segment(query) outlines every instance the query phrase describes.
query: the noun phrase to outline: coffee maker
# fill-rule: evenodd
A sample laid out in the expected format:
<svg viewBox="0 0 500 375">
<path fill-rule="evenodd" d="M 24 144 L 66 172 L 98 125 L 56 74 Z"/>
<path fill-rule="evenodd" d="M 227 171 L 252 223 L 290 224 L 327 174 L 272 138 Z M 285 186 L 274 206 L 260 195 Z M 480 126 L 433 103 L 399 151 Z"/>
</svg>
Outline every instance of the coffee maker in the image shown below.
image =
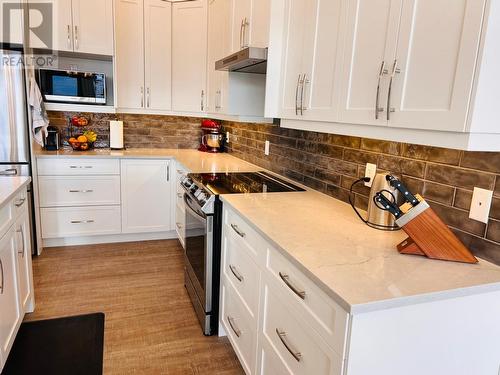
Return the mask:
<svg viewBox="0 0 500 375">
<path fill-rule="evenodd" d="M 201 143 L 198 151 L 213 153 L 219 153 L 224 151 L 225 137 L 223 133 L 221 124 L 213 120 L 203 120 L 201 126 L 202 132 Z"/>
<path fill-rule="evenodd" d="M 52 151 L 57 151 L 59 148 L 59 132 L 57 128 L 53 126 L 48 126 L 47 129 L 47 134 L 44 141 L 44 146 L 45 150 Z"/>
</svg>

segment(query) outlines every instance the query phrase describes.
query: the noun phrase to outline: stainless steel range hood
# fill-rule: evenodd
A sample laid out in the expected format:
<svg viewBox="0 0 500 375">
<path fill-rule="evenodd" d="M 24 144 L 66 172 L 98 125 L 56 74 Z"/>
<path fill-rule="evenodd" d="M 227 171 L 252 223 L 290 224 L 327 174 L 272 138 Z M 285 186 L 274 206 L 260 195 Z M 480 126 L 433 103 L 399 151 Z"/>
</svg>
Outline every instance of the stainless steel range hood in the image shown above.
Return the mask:
<svg viewBox="0 0 500 375">
<path fill-rule="evenodd" d="M 267 48 L 248 47 L 231 55 L 223 59 L 216 61 L 215 66 L 215 70 L 223 71 L 240 72 L 251 73 L 266 74 L 267 68 Z"/>
</svg>

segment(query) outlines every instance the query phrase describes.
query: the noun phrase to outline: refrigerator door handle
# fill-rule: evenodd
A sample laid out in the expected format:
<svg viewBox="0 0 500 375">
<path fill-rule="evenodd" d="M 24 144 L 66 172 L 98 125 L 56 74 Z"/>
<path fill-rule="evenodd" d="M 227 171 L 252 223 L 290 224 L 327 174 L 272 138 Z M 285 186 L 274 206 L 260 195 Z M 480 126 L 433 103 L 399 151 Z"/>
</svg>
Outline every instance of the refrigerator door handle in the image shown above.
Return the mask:
<svg viewBox="0 0 500 375">
<path fill-rule="evenodd" d="M 11 169 L 7 169 L 0 171 L 0 176 L 16 176 L 18 173 L 17 169 L 13 168 L 9 168 Z"/>
</svg>

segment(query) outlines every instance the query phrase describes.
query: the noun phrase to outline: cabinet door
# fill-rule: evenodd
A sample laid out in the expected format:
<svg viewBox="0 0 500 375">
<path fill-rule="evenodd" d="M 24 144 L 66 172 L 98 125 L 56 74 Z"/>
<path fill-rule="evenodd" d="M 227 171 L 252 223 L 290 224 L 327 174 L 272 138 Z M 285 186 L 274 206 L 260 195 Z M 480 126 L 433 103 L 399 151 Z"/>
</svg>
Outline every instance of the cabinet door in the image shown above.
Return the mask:
<svg viewBox="0 0 500 375">
<path fill-rule="evenodd" d="M 28 212 L 26 210 L 17 221 L 14 227 L 16 240 L 15 243 L 17 254 L 18 276 L 18 289 L 22 312 L 31 312 L 32 307 L 33 287 L 32 264 L 31 250 L 30 227 Z"/>
<path fill-rule="evenodd" d="M 250 38 L 251 10 L 252 4 L 252 0 L 232 0 L 232 52 L 236 52 L 244 48 L 249 46 Z"/>
<path fill-rule="evenodd" d="M 304 61 L 305 65 L 303 71 L 306 75 L 306 79 L 303 85 L 304 86 L 303 95 L 301 89 L 301 114 L 304 119 L 320 121 L 338 121 L 338 99 L 340 91 L 338 83 L 341 72 L 342 54 L 342 42 L 340 33 L 342 28 L 342 0 L 330 0 L 328 1 L 320 1 L 318 4 L 319 8 L 317 14 L 314 47 L 314 51 L 312 56 L 302 56 L 305 58 L 309 57 L 309 61 Z M 308 48 L 303 49 L 308 51 Z"/>
<path fill-rule="evenodd" d="M 171 26 L 172 12 L 172 7 L 171 3 L 160 0 L 145 0 L 144 7 L 144 33 L 145 49 L 145 78 L 146 82 L 145 103 L 145 107 L 156 110 L 170 110 L 172 106 L 171 97 L 171 60 L 172 56 L 171 52 L 172 30 Z"/>
<path fill-rule="evenodd" d="M 466 130 L 466 123 L 478 53 L 485 2 L 484 0 L 455 0 L 451 2 L 443 0 L 404 1 L 397 55 L 397 67 L 401 73 L 394 75 L 391 104 L 390 125 L 399 127 L 461 132 Z"/>
<path fill-rule="evenodd" d="M 305 69 L 310 69 L 314 54 L 315 34 L 318 0 L 287 0 L 285 13 L 286 17 L 286 30 L 284 60 L 282 66 L 284 67 L 283 76 L 281 115 L 284 118 L 296 118 L 300 117 L 299 103 L 304 95 L 302 88 L 307 89 L 308 85 L 302 85 L 302 78 L 305 73 L 310 80 L 311 75 L 311 71 L 305 71 Z"/>
<path fill-rule="evenodd" d="M 168 231 L 173 229 L 171 225 L 172 211 L 174 208 L 172 204 L 172 178 L 170 177 L 171 169 L 169 160 L 121 160 L 122 217 L 122 231 L 125 233 L 132 233 Z"/>
<path fill-rule="evenodd" d="M 387 125 L 387 115 L 386 108 L 389 77 L 389 71 L 394 60 L 402 0 L 348 0 L 345 48 L 342 73 L 339 116 L 341 122 L 360 124 Z"/>
<path fill-rule="evenodd" d="M 17 285 L 17 268 L 14 230 L 10 229 L 0 241 L 0 336 L 0 353 L 2 358 L 6 360 L 15 338 L 17 331 L 22 319 L 21 307 Z"/>
<path fill-rule="evenodd" d="M 52 4 L 53 14 L 54 19 L 52 23 L 53 30 L 52 31 L 52 42 L 53 44 L 52 49 L 58 51 L 73 51 L 73 32 L 72 9 L 72 0 L 53 0 L 48 3 Z M 29 18 L 30 27 L 34 27 L 37 25 L 41 24 L 43 16 L 36 7 L 30 7 Z M 43 49 L 47 48 L 45 42 L 38 37 L 35 32 L 29 32 L 29 39 L 30 47 Z M 48 0 L 29 0 L 30 5 L 39 3 L 43 4 L 47 4 Z"/>
<path fill-rule="evenodd" d="M 252 4 L 250 28 L 245 37 L 250 38 L 249 42 L 250 46 L 255 47 L 259 47 L 263 48 L 268 47 L 269 41 L 270 17 L 270 6 L 271 2 L 268 0 L 252 0 Z"/>
<path fill-rule="evenodd" d="M 231 49 L 231 8 L 232 0 L 213 0 L 209 1 L 208 32 L 208 109 L 209 113 L 223 112 L 222 92 L 227 81 L 228 73 L 215 70 L 215 62 L 229 54 Z"/>
<path fill-rule="evenodd" d="M 172 61 L 172 108 L 176 111 L 203 112 L 205 108 L 207 72 L 206 68 L 207 64 L 207 0 L 197 0 L 195 1 L 177 3 L 173 4 L 173 18 Z"/>
<path fill-rule="evenodd" d="M 113 5 L 112 0 L 72 0 L 73 18 L 74 48 L 75 52 L 98 54 L 105 55 L 113 55 Z"/>
<path fill-rule="evenodd" d="M 118 107 L 123 108 L 137 109 L 144 108 L 145 102 L 144 71 L 144 61 L 143 0 L 115 0 L 115 79 L 117 91 L 117 103 Z"/>
</svg>

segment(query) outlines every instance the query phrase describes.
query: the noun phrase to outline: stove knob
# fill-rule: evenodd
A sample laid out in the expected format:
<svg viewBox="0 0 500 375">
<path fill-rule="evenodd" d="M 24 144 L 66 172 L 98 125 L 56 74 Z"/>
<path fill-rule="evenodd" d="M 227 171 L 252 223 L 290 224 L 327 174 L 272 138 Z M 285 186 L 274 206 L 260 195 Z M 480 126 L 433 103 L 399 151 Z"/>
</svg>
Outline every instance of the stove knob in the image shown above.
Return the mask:
<svg viewBox="0 0 500 375">
<path fill-rule="evenodd" d="M 206 193 L 202 192 L 197 196 L 197 199 L 201 202 L 205 202 L 207 199 L 208 198 Z"/>
</svg>

